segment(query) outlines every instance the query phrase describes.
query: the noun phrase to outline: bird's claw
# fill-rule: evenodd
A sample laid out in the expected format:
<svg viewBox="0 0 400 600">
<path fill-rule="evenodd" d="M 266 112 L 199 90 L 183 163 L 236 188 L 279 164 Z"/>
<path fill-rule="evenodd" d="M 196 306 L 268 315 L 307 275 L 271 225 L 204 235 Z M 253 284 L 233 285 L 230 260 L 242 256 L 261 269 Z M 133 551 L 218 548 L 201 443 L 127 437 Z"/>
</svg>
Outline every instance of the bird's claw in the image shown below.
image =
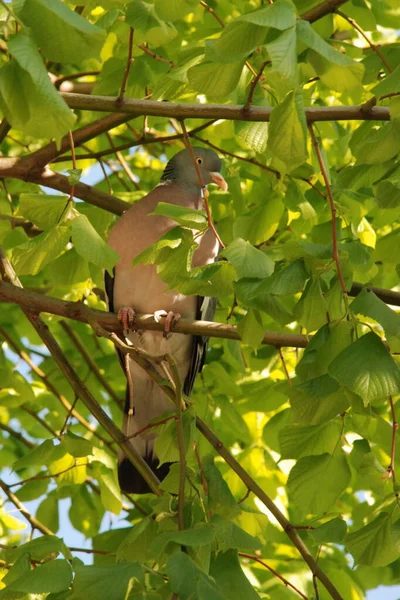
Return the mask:
<svg viewBox="0 0 400 600">
<path fill-rule="evenodd" d="M 122 307 L 118 312 L 118 319 L 121 323 L 124 329 L 124 332 L 137 331 L 136 319 L 136 315 L 134 310 L 130 307 Z"/>
<path fill-rule="evenodd" d="M 164 326 L 163 337 L 168 340 L 172 335 L 171 330 L 175 324 L 179 321 L 180 317 L 180 313 L 175 313 L 172 311 L 166 311 L 161 309 L 154 312 L 154 318 L 158 324 L 161 318 L 165 318 L 165 322 Z"/>
</svg>

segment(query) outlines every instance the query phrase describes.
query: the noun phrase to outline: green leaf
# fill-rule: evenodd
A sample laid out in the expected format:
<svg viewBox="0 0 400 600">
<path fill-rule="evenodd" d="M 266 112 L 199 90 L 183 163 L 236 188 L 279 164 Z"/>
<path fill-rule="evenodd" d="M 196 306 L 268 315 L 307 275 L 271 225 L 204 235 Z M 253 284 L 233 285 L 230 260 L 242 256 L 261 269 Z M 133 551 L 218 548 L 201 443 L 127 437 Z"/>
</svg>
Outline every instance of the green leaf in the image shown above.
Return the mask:
<svg viewBox="0 0 400 600">
<path fill-rule="evenodd" d="M 341 352 L 331 364 L 328 372 L 342 385 L 348 388 L 362 398 L 365 405 L 378 399 L 400 393 L 400 369 L 378 336 L 372 332 L 364 335 Z"/>
<path fill-rule="evenodd" d="M 12 263 L 18 275 L 36 275 L 48 264 L 58 257 L 65 248 L 69 241 L 70 235 L 70 227 L 61 226 L 55 226 L 32 239 L 14 248 L 12 252 Z"/>
<path fill-rule="evenodd" d="M 76 565 L 74 581 L 72 587 L 72 593 L 68 596 L 68 600 L 81 600 L 84 598 L 101 598 L 118 599 L 126 598 L 129 587 L 133 578 L 144 584 L 144 570 L 142 566 L 137 563 L 127 563 L 129 564 L 106 565 L 96 566 Z"/>
<path fill-rule="evenodd" d="M 332 455 L 340 438 L 342 429 L 342 423 L 338 420 L 333 420 L 317 425 L 302 426 L 297 424 L 286 425 L 279 433 L 279 443 L 281 451 L 281 459 L 298 458 L 313 455 L 317 455 L 327 453 Z"/>
<path fill-rule="evenodd" d="M 222 63 L 217 63 L 205 62 L 193 67 L 188 70 L 188 79 L 190 86 L 194 91 L 205 94 L 211 99 L 219 99 L 224 98 L 232 92 L 236 87 L 239 81 L 243 69 L 244 61 L 236 61 L 230 64 Z"/>
<path fill-rule="evenodd" d="M 342 493 L 349 484 L 351 475 L 349 467 L 347 463 L 346 456 L 342 453 L 332 456 L 325 453 L 317 456 L 309 456 L 299 459 L 290 472 L 287 484 L 288 493 L 290 499 L 304 514 L 309 513 L 319 515 L 331 509 Z"/>
<path fill-rule="evenodd" d="M 239 61 L 246 58 L 259 46 L 263 45 L 266 37 L 266 28 L 253 23 L 237 20 L 232 22 L 225 27 L 221 35 L 215 44 L 214 49 L 217 54 L 217 56 L 230 62 Z"/>
<path fill-rule="evenodd" d="M 378 182 L 374 189 L 375 197 L 377 203 L 380 208 L 387 209 L 398 208 L 400 205 L 400 178 L 391 179 L 385 179 Z"/>
<path fill-rule="evenodd" d="M 300 259 L 291 263 L 287 266 L 278 271 L 275 271 L 271 277 L 261 285 L 260 290 L 276 295 L 288 295 L 295 294 L 302 291 L 308 278 L 308 275 L 304 265 L 304 261 Z"/>
<path fill-rule="evenodd" d="M 115 472 L 104 468 L 100 474 L 99 480 L 101 500 L 105 509 L 117 515 L 119 515 L 122 508 L 122 500 L 121 493 L 116 474 Z"/>
<path fill-rule="evenodd" d="M 80 437 L 69 431 L 62 437 L 62 444 L 68 453 L 75 457 L 85 457 L 93 454 L 93 443 L 85 439 Z"/>
<path fill-rule="evenodd" d="M 354 62 L 346 66 L 339 64 L 334 64 L 323 56 L 312 51 L 309 51 L 307 56 L 310 63 L 321 80 L 327 88 L 339 92 L 350 92 L 358 88 L 362 89 L 362 81 L 365 69 L 363 64 Z M 340 54 L 339 56 L 345 56 Z"/>
<path fill-rule="evenodd" d="M 218 514 L 226 518 L 231 518 L 240 513 L 240 508 L 237 504 L 235 499 L 232 494 L 227 483 L 223 478 L 218 468 L 210 460 L 210 456 L 203 460 L 203 466 L 204 472 L 208 485 L 208 489 L 209 493 L 208 498 L 208 506 L 210 511 L 214 514 Z"/>
<path fill-rule="evenodd" d="M 290 171 L 303 163 L 308 158 L 307 143 L 307 126 L 304 111 L 302 90 L 296 90 L 288 94 L 282 104 L 273 110 L 270 120 L 268 147 L 269 152 L 280 159 Z"/>
<path fill-rule="evenodd" d="M 41 138 L 54 138 L 58 140 L 72 128 L 75 121 L 75 117 L 50 81 L 45 66 L 33 40 L 23 31 L 8 40 L 8 49 L 15 60 L 4 65 L 0 71 L 0 105 L 9 122 L 16 128 L 24 131 L 25 135 L 30 135 Z"/>
<path fill-rule="evenodd" d="M 196 0 L 170 0 L 167 5 L 163 0 L 155 0 L 155 9 L 157 14 L 161 20 L 174 22 L 182 19 L 189 14 L 195 12 L 197 4 Z"/>
<path fill-rule="evenodd" d="M 193 597 L 193 593 L 196 588 L 198 583 L 203 579 L 208 581 L 209 579 L 205 572 L 200 569 L 186 553 L 178 551 L 169 557 L 166 564 L 166 572 L 169 578 L 171 589 L 176 594 L 183 600 L 188 600 Z M 212 585 L 212 581 L 210 579 L 210 585 Z"/>
<path fill-rule="evenodd" d="M 309 281 L 298 303 L 295 307 L 293 313 L 296 318 L 307 331 L 309 333 L 318 329 L 327 322 L 327 304 L 322 292 L 319 278 Z"/>
<path fill-rule="evenodd" d="M 151 547 L 152 541 L 156 538 L 157 528 L 155 521 L 149 518 L 144 518 L 132 528 L 119 546 L 117 552 L 117 558 L 120 562 L 124 561 L 128 562 L 150 560 L 153 556 Z M 158 556 L 158 550 L 156 547 L 156 553 Z"/>
<path fill-rule="evenodd" d="M 179 247 L 182 242 L 186 241 L 185 231 L 180 227 L 176 227 L 170 230 L 155 243 L 134 258 L 133 265 L 140 264 L 153 264 L 157 262 L 163 262 L 164 257 L 169 258 L 171 254 L 167 249 L 175 249 Z"/>
<path fill-rule="evenodd" d="M 345 411 L 350 406 L 350 401 L 335 379 L 326 374 L 301 384 L 293 386 L 289 391 L 290 402 L 292 408 L 294 421 L 300 424 L 309 425 L 322 423 L 329 420 Z"/>
<path fill-rule="evenodd" d="M 46 440 L 14 463 L 12 468 L 16 471 L 32 466 L 47 466 L 56 460 L 58 460 L 66 454 L 66 449 L 61 444 L 55 445 L 53 440 Z"/>
<path fill-rule="evenodd" d="M 391 515 L 383 512 L 378 517 L 368 524 L 347 536 L 346 541 L 346 546 L 348 550 L 352 555 L 356 564 L 377 567 L 389 564 L 396 560 L 400 555 L 400 522 L 393 524 Z"/>
<path fill-rule="evenodd" d="M 400 152 L 400 119 L 396 119 L 388 123 L 383 124 L 379 129 L 372 130 L 366 137 L 360 147 L 354 148 L 353 151 L 359 163 L 364 164 L 373 164 L 382 163 L 389 160 Z"/>
<path fill-rule="evenodd" d="M 367 288 L 364 288 L 351 304 L 351 310 L 356 314 L 360 314 L 371 318 L 380 323 L 385 331 L 387 337 L 395 337 L 400 336 L 400 314 L 396 312 L 376 296 L 373 291 Z"/>
<path fill-rule="evenodd" d="M 208 226 L 207 216 L 205 211 L 193 209 L 169 203 L 159 202 L 156 208 L 151 215 L 159 215 L 171 218 L 173 220 L 181 226 L 198 231 L 204 231 Z"/>
<path fill-rule="evenodd" d="M 35 402 L 35 396 L 31 386 L 21 374 L 17 372 L 4 369 L 0 369 L 0 397 L 2 406 L 9 407 L 16 407 L 28 402 Z"/>
<path fill-rule="evenodd" d="M 20 195 L 20 200 L 19 213 L 28 220 L 31 221 L 40 228 L 45 229 L 49 229 L 57 224 L 65 208 L 68 198 L 67 196 L 28 193 Z"/>
<path fill-rule="evenodd" d="M 238 278 L 246 277 L 263 279 L 271 275 L 274 269 L 274 263 L 265 253 L 252 246 L 248 241 L 238 238 L 233 241 L 223 250 L 221 254 L 226 257 L 235 268 Z"/>
<path fill-rule="evenodd" d="M 221 551 L 233 549 L 260 550 L 263 545 L 260 540 L 246 532 L 237 525 L 231 521 L 216 516 L 211 520 L 211 524 L 216 534 L 217 542 Z"/>
<path fill-rule="evenodd" d="M 243 572 L 239 562 L 237 554 L 234 550 L 230 550 L 225 553 L 221 552 L 214 556 L 210 568 L 210 575 L 215 579 L 218 589 L 228 598 L 240 598 L 240 600 L 259 600 L 259 596 L 256 592 Z"/>
<path fill-rule="evenodd" d="M 386 75 L 370 92 L 379 98 L 385 95 L 400 92 L 400 64 L 393 71 L 393 72 Z"/>
<path fill-rule="evenodd" d="M 341 518 L 338 517 L 326 522 L 312 530 L 310 534 L 315 541 L 319 544 L 330 543 L 334 543 L 338 544 L 342 542 L 346 534 L 347 530 L 347 523 Z"/>
<path fill-rule="evenodd" d="M 106 269 L 111 275 L 114 266 L 119 258 L 118 254 L 107 245 L 98 234 L 85 215 L 81 215 L 71 221 L 72 239 L 77 253 L 98 267 Z"/>
<path fill-rule="evenodd" d="M 40 565 L 19 577 L 7 585 L 5 589 L 0 591 L 0 598 L 6 599 L 11 598 L 10 593 L 34 594 L 55 593 L 68 589 L 72 581 L 72 570 L 68 560 L 53 560 L 53 561 Z"/>
<path fill-rule="evenodd" d="M 316 32 L 308 21 L 302 20 L 298 20 L 296 23 L 296 30 L 298 39 L 300 40 L 310 48 L 322 56 L 327 60 L 338 65 L 346 67 L 356 64 L 350 57 L 335 50 Z"/>
<path fill-rule="evenodd" d="M 296 21 L 296 14 L 293 3 L 286 0 L 279 0 L 273 4 L 252 12 L 246 13 L 240 17 L 240 21 L 244 21 L 256 24 L 260 26 L 274 28 L 280 30 L 285 30 L 295 25 Z"/>
<path fill-rule="evenodd" d="M 254 122 L 238 121 L 235 125 L 237 135 L 246 146 L 258 153 L 263 153 L 267 146 L 269 126 L 268 122 Z M 255 102 L 252 104 L 256 106 L 258 105 L 267 106 L 266 102 L 259 103 Z"/>
<path fill-rule="evenodd" d="M 194 547 L 198 547 L 211 544 L 214 540 L 215 534 L 212 528 L 207 524 L 203 524 L 203 526 L 200 525 L 196 528 L 177 531 L 166 532 L 155 537 L 152 542 L 152 547 L 150 550 L 154 556 L 158 556 L 163 553 L 167 545 L 172 542 L 180 545 Z"/>
<path fill-rule="evenodd" d="M 243 343 L 248 344 L 254 348 L 258 347 L 260 345 L 265 333 L 265 330 L 258 310 L 250 309 L 246 314 L 240 321 L 238 325 L 238 329 L 240 334 L 241 339 Z"/>
<path fill-rule="evenodd" d="M 280 197 L 274 194 L 265 202 L 248 213 L 236 219 L 233 226 L 233 232 L 235 237 L 247 240 L 254 245 L 257 245 L 268 240 L 273 236 L 277 229 L 284 210 L 284 205 Z"/>
<path fill-rule="evenodd" d="M 45 535 L 32 540 L 18 547 L 6 550 L 7 561 L 14 562 L 24 554 L 29 554 L 32 560 L 41 561 L 45 559 L 53 558 L 64 552 L 64 544 L 62 539 L 52 535 Z"/>
<path fill-rule="evenodd" d="M 278 73 L 283 78 L 287 80 L 294 85 L 297 83 L 297 64 L 296 41 L 296 32 L 294 26 L 282 33 L 273 41 L 267 44 L 266 47 L 272 63 L 273 70 Z"/>
<path fill-rule="evenodd" d="M 22 10 L 16 10 L 18 16 L 31 31 L 37 44 L 43 51 L 48 59 L 56 62 L 67 63 L 80 62 L 82 58 L 98 58 L 106 37 L 106 33 L 78 14 L 59 0 L 25 0 Z"/>
<path fill-rule="evenodd" d="M 59 500 L 58 496 L 56 492 L 51 492 L 42 501 L 38 507 L 36 513 L 36 518 L 53 532 L 57 532 L 59 529 L 59 506 L 58 504 Z"/>
<path fill-rule="evenodd" d="M 179 461 L 179 451 L 177 439 L 176 424 L 175 420 L 171 420 L 159 427 L 159 432 L 156 439 L 154 448 L 160 464 Z M 193 444 L 195 429 L 195 414 L 192 408 L 187 408 L 182 415 L 182 423 L 185 453 Z"/>
<path fill-rule="evenodd" d="M 79 183 L 82 173 L 82 169 L 69 169 L 68 172 L 68 182 L 71 186 L 72 185 Z"/>
</svg>

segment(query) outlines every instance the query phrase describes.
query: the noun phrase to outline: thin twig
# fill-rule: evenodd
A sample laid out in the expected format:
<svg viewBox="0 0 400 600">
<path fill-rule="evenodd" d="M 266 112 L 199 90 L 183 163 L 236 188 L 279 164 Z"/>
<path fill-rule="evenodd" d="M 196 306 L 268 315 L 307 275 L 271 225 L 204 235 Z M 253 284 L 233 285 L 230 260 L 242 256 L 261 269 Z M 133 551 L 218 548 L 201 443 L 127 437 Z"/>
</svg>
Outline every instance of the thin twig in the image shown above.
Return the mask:
<svg viewBox="0 0 400 600">
<path fill-rule="evenodd" d="M 74 464 L 63 470 L 59 472 L 53 474 L 49 473 L 49 474 L 33 476 L 29 478 L 19 481 L 8 486 L 10 489 L 16 486 L 21 486 L 32 481 L 36 481 L 54 478 L 58 477 L 75 468 L 86 467 L 86 463 L 84 464 L 76 464 L 76 461 Z"/>
<path fill-rule="evenodd" d="M 193 445 L 195 456 L 199 467 L 201 478 L 203 490 L 206 497 L 208 496 L 208 483 L 204 473 L 204 470 L 202 464 L 201 458 L 198 450 L 197 443 L 195 440 Z"/>
<path fill-rule="evenodd" d="M 196 160 L 195 154 L 191 145 L 184 121 L 182 119 L 181 124 L 185 145 L 190 155 L 198 177 L 199 182 L 203 195 L 204 205 L 206 210 L 209 228 L 211 229 L 218 242 L 223 249 L 225 246 L 220 237 L 214 226 L 208 201 L 208 191 L 201 172 L 199 165 Z"/>
<path fill-rule="evenodd" d="M 398 498 L 399 494 L 396 489 L 395 461 L 396 443 L 396 436 L 398 428 L 398 423 L 396 419 L 395 409 L 392 396 L 389 396 L 389 400 L 391 412 L 392 428 L 391 453 L 391 457 L 390 464 L 387 469 L 388 475 L 392 478 L 393 486 L 395 493 L 396 498 Z"/>
<path fill-rule="evenodd" d="M 138 45 L 139 48 L 154 59 L 160 62 L 162 62 L 168 64 L 171 68 L 175 67 L 175 63 L 172 61 L 154 53 L 148 48 L 148 44 L 146 43 L 147 44 L 142 44 Z"/>
<path fill-rule="evenodd" d="M 133 184 L 136 190 L 140 190 L 140 187 L 135 178 L 129 166 L 123 156 L 119 151 L 115 149 L 115 146 L 111 135 L 106 131 L 106 135 L 111 147 L 115 150 L 115 155 L 123 170 L 126 174 L 129 179 Z"/>
<path fill-rule="evenodd" d="M 4 481 L 0 479 L 0 487 L 4 492 L 9 500 L 12 502 L 33 528 L 38 530 L 45 535 L 53 535 L 53 532 L 45 525 L 33 516 L 32 516 L 24 505 L 15 494 L 11 491 L 9 487 Z"/>
<path fill-rule="evenodd" d="M 133 55 L 132 57 L 133 50 L 134 28 L 130 27 L 129 39 L 128 46 L 128 55 L 127 62 L 124 73 L 119 95 L 117 99 L 117 105 L 123 104 L 124 100 L 124 96 L 126 91 L 127 83 L 128 78 L 131 66 L 134 60 Z"/>
<path fill-rule="evenodd" d="M 388 63 L 386 59 L 380 50 L 372 41 L 358 23 L 352 18 L 347 16 L 345 13 L 338 9 L 336 9 L 335 12 L 348 22 L 353 28 L 357 30 L 360 34 L 366 41 L 371 48 L 378 56 L 389 73 L 391 73 L 392 69 Z"/>
<path fill-rule="evenodd" d="M 71 415 L 74 411 L 76 405 L 78 401 L 78 396 L 75 396 L 75 398 L 71 406 L 71 407 L 66 416 L 63 424 L 60 430 L 59 437 L 63 436 L 68 426 L 69 420 L 71 416 Z"/>
<path fill-rule="evenodd" d="M 35 444 L 27 439 L 27 438 L 18 432 L 13 430 L 12 428 L 5 424 L 0 422 L 0 430 L 4 430 L 5 431 L 11 436 L 20 442 L 24 444 L 27 448 L 31 449 L 35 448 Z"/>
<path fill-rule="evenodd" d="M 244 106 L 244 111 L 248 111 L 252 103 L 256 87 L 262 76 L 264 70 L 266 66 L 270 61 L 265 61 L 261 66 L 258 73 L 257 73 L 256 77 L 253 78 L 250 85 L 250 88 L 247 100 Z"/>
<path fill-rule="evenodd" d="M 336 219 L 336 214 L 337 212 L 333 197 L 332 192 L 324 162 L 319 144 L 312 125 L 310 123 L 308 126 L 316 155 L 324 181 L 329 201 L 332 223 L 332 240 L 333 252 L 332 256 L 335 263 L 340 284 L 347 312 L 348 303 L 346 286 L 344 281 L 339 258 L 337 238 Z"/>
<path fill-rule="evenodd" d="M 282 582 L 286 587 L 290 587 L 292 589 L 304 600 L 308 600 L 307 596 L 304 595 L 300 590 L 281 575 L 274 569 L 257 556 L 248 554 L 247 553 L 239 552 L 238 555 L 242 557 L 250 559 L 257 562 L 263 566 L 271 572 L 275 576 L 282 581 Z"/>
<path fill-rule="evenodd" d="M 287 368 L 287 367 L 284 356 L 283 355 L 282 350 L 281 348 L 277 348 L 280 359 L 287 379 L 290 386 L 292 385 L 292 383 L 289 372 Z"/>
</svg>

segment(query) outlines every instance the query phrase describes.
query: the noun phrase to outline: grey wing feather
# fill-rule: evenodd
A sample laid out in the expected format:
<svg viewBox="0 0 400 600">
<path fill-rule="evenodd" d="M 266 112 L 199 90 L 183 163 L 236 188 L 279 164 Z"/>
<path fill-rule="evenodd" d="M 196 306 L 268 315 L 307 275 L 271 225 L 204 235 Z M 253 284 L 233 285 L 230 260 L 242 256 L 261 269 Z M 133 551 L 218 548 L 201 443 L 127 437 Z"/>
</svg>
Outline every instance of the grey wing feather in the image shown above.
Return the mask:
<svg viewBox="0 0 400 600">
<path fill-rule="evenodd" d="M 208 339 L 206 336 L 193 336 L 193 341 L 191 361 L 188 373 L 184 381 L 183 390 L 185 394 L 189 396 L 193 388 L 196 376 L 201 371 L 205 361 Z M 212 321 L 214 317 L 216 308 L 217 300 L 216 298 L 198 296 L 197 303 L 197 308 L 196 319 L 199 320 Z"/>
<path fill-rule="evenodd" d="M 113 269 L 113 277 L 107 272 L 109 271 L 105 271 L 104 278 L 105 288 L 105 292 L 108 308 L 110 312 L 115 312 L 114 307 L 114 289 L 115 273 L 115 269 Z M 119 361 L 124 372 L 126 372 L 124 355 L 116 346 L 115 348 L 116 352 L 118 356 Z M 124 338 L 120 336 L 123 342 Z"/>
</svg>

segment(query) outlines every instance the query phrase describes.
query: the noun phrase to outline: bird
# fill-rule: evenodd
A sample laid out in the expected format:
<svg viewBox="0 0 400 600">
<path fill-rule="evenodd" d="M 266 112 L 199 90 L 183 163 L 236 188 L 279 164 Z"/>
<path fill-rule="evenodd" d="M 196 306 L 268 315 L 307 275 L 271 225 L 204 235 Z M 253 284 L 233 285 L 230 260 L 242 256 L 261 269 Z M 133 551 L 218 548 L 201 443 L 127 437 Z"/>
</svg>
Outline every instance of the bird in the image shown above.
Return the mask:
<svg viewBox="0 0 400 600">
<path fill-rule="evenodd" d="M 203 209 L 202 186 L 191 153 L 186 148 L 173 156 L 166 165 L 158 185 L 148 194 L 126 211 L 112 228 L 108 238 L 108 245 L 120 256 L 111 274 L 105 272 L 105 289 L 109 311 L 117 313 L 124 330 L 125 341 L 156 355 L 171 353 L 175 358 L 184 394 L 190 395 L 197 375 L 204 365 L 207 337 L 193 336 L 170 332 L 178 318 L 213 320 L 216 303 L 215 299 L 196 296 L 186 296 L 172 290 L 167 290 L 167 285 L 158 277 L 156 264 L 132 264 L 134 258 L 177 225 L 171 218 L 152 214 L 160 201 L 194 209 Z M 142 456 L 161 482 L 169 472 L 170 463 L 160 464 L 154 450 L 156 435 L 152 430 L 146 430 L 132 438 L 133 434 L 146 427 L 151 420 L 172 409 L 171 401 L 145 371 L 132 360 L 127 361 L 117 348 L 121 365 L 128 378 L 122 431 L 134 449 Z M 194 158 L 201 173 L 205 185 L 214 183 L 226 192 L 228 186 L 221 173 L 222 161 L 212 149 L 199 147 L 192 147 Z M 151 492 L 150 487 L 121 449 L 118 455 L 118 477 L 121 490 L 126 493 L 143 494 Z M 219 244 L 212 230 L 208 229 L 201 239 L 196 237 L 198 244 L 192 260 L 192 267 L 207 265 L 215 261 L 219 250 Z M 153 313 L 156 320 L 165 317 L 164 331 L 137 331 L 135 325 L 135 313 Z"/>
</svg>

